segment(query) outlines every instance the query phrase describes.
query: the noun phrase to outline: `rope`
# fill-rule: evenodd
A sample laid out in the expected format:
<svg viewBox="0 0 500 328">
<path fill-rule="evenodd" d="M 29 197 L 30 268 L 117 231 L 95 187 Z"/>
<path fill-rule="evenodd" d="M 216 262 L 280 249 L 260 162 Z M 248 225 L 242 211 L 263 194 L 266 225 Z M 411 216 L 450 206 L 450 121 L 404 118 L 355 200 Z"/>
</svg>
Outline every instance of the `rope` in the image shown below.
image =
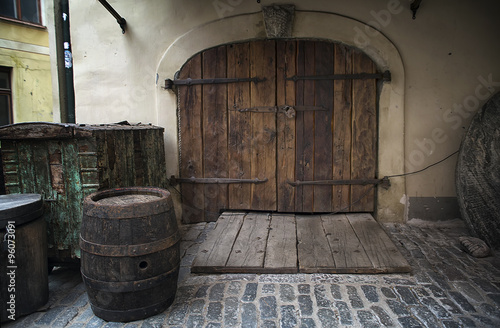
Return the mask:
<svg viewBox="0 0 500 328">
<path fill-rule="evenodd" d="M 441 160 L 430 165 L 422 169 L 415 171 L 407 173 L 400 174 L 387 176 L 387 178 L 399 177 L 411 175 L 423 172 L 424 171 L 445 161 L 453 156 L 459 152 L 459 150 L 458 150 L 447 156 Z"/>
</svg>

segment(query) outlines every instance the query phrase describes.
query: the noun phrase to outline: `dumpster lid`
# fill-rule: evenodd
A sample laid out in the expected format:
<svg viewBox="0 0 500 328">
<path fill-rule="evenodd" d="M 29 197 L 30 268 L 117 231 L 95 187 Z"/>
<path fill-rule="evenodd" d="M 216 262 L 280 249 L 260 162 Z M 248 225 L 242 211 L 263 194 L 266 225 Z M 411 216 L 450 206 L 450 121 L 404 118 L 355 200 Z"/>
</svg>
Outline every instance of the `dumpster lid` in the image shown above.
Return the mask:
<svg viewBox="0 0 500 328">
<path fill-rule="evenodd" d="M 9 221 L 15 221 L 16 226 L 29 222 L 41 216 L 43 209 L 43 202 L 40 194 L 11 194 L 7 195 L 0 195 L 0 230 L 3 230 Z"/>
<path fill-rule="evenodd" d="M 57 139 L 80 138 L 85 138 L 92 137 L 94 131 L 111 130 L 147 130 L 152 129 L 165 130 L 161 127 L 155 126 L 151 124 L 141 124 L 143 123 L 131 124 L 125 121 L 123 122 L 108 124 L 93 124 L 89 125 L 85 124 L 54 123 L 50 122 L 29 122 L 12 124 L 0 127 L 0 140 L 12 140 L 35 139 Z"/>
</svg>

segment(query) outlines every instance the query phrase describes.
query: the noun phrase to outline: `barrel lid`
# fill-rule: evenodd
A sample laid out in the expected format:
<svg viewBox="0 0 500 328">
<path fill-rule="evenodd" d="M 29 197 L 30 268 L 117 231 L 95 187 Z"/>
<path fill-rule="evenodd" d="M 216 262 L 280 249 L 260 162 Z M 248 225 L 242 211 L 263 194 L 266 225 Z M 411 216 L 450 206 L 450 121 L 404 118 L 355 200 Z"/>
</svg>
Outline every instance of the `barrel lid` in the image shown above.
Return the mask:
<svg viewBox="0 0 500 328">
<path fill-rule="evenodd" d="M 124 187 L 104 190 L 96 192 L 86 197 L 84 201 L 83 214 L 92 217 L 102 217 L 119 219 L 132 218 L 154 215 L 165 212 L 173 207 L 169 191 L 167 190 L 155 187 Z"/>
<path fill-rule="evenodd" d="M 0 195 L 0 229 L 4 229 L 8 222 L 9 221 L 15 221 L 16 226 L 29 222 L 34 219 L 38 218 L 42 214 L 43 206 L 43 202 L 40 194 L 10 194 L 8 195 Z"/>
</svg>

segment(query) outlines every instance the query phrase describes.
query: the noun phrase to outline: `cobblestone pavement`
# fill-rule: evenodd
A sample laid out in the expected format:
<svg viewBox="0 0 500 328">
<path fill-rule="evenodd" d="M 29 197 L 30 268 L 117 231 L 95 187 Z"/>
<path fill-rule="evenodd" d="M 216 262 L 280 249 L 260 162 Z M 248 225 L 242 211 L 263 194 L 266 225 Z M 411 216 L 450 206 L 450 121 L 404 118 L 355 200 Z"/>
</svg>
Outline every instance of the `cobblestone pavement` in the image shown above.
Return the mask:
<svg viewBox="0 0 500 328">
<path fill-rule="evenodd" d="M 108 323 L 93 315 L 78 270 L 58 267 L 50 276 L 50 299 L 46 309 L 2 326 L 7 328 L 22 327 L 69 327 L 73 328 L 90 327 L 144 327 L 201 327 L 205 328 L 230 327 L 389 327 L 500 327 L 500 256 L 494 256 L 482 259 L 473 258 L 461 251 L 457 239 L 460 235 L 468 235 L 462 225 L 384 225 L 385 228 L 413 267 L 413 274 L 362 275 L 316 274 L 273 275 L 239 274 L 209 275 L 191 275 L 189 269 L 200 243 L 214 224 L 210 223 L 182 227 L 184 234 L 182 245 L 183 256 L 176 299 L 173 305 L 163 313 L 145 320 L 127 323 Z"/>
</svg>

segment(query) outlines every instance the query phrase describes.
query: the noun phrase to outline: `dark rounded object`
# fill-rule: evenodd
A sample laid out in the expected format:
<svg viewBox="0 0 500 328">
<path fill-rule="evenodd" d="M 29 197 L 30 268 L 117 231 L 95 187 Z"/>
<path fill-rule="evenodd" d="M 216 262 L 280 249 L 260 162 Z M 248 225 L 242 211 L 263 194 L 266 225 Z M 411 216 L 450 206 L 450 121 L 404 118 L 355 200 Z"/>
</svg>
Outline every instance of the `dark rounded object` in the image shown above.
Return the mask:
<svg viewBox="0 0 500 328">
<path fill-rule="evenodd" d="M 47 240 L 47 230 L 46 223 L 43 217 L 43 202 L 40 194 L 10 194 L 8 195 L 0 195 L 0 281 L 1 290 L 0 299 L 2 305 L 0 311 L 0 322 L 10 321 L 21 316 L 32 313 L 47 303 L 49 294 L 48 281 Z"/>
<path fill-rule="evenodd" d="M 80 239 L 81 255 L 81 271 L 92 309 L 95 315 L 107 321 L 124 322 L 143 319 L 162 312 L 171 305 L 175 297 L 180 260 L 180 236 L 170 194 L 167 190 L 147 187 L 130 187 L 106 190 L 89 195 L 84 199 Z"/>
<path fill-rule="evenodd" d="M 472 235 L 485 240 L 491 248 L 500 246 L 500 93 L 496 93 L 473 118 L 462 142 L 457 162 L 456 179 L 457 196 L 461 214 Z"/>
</svg>

